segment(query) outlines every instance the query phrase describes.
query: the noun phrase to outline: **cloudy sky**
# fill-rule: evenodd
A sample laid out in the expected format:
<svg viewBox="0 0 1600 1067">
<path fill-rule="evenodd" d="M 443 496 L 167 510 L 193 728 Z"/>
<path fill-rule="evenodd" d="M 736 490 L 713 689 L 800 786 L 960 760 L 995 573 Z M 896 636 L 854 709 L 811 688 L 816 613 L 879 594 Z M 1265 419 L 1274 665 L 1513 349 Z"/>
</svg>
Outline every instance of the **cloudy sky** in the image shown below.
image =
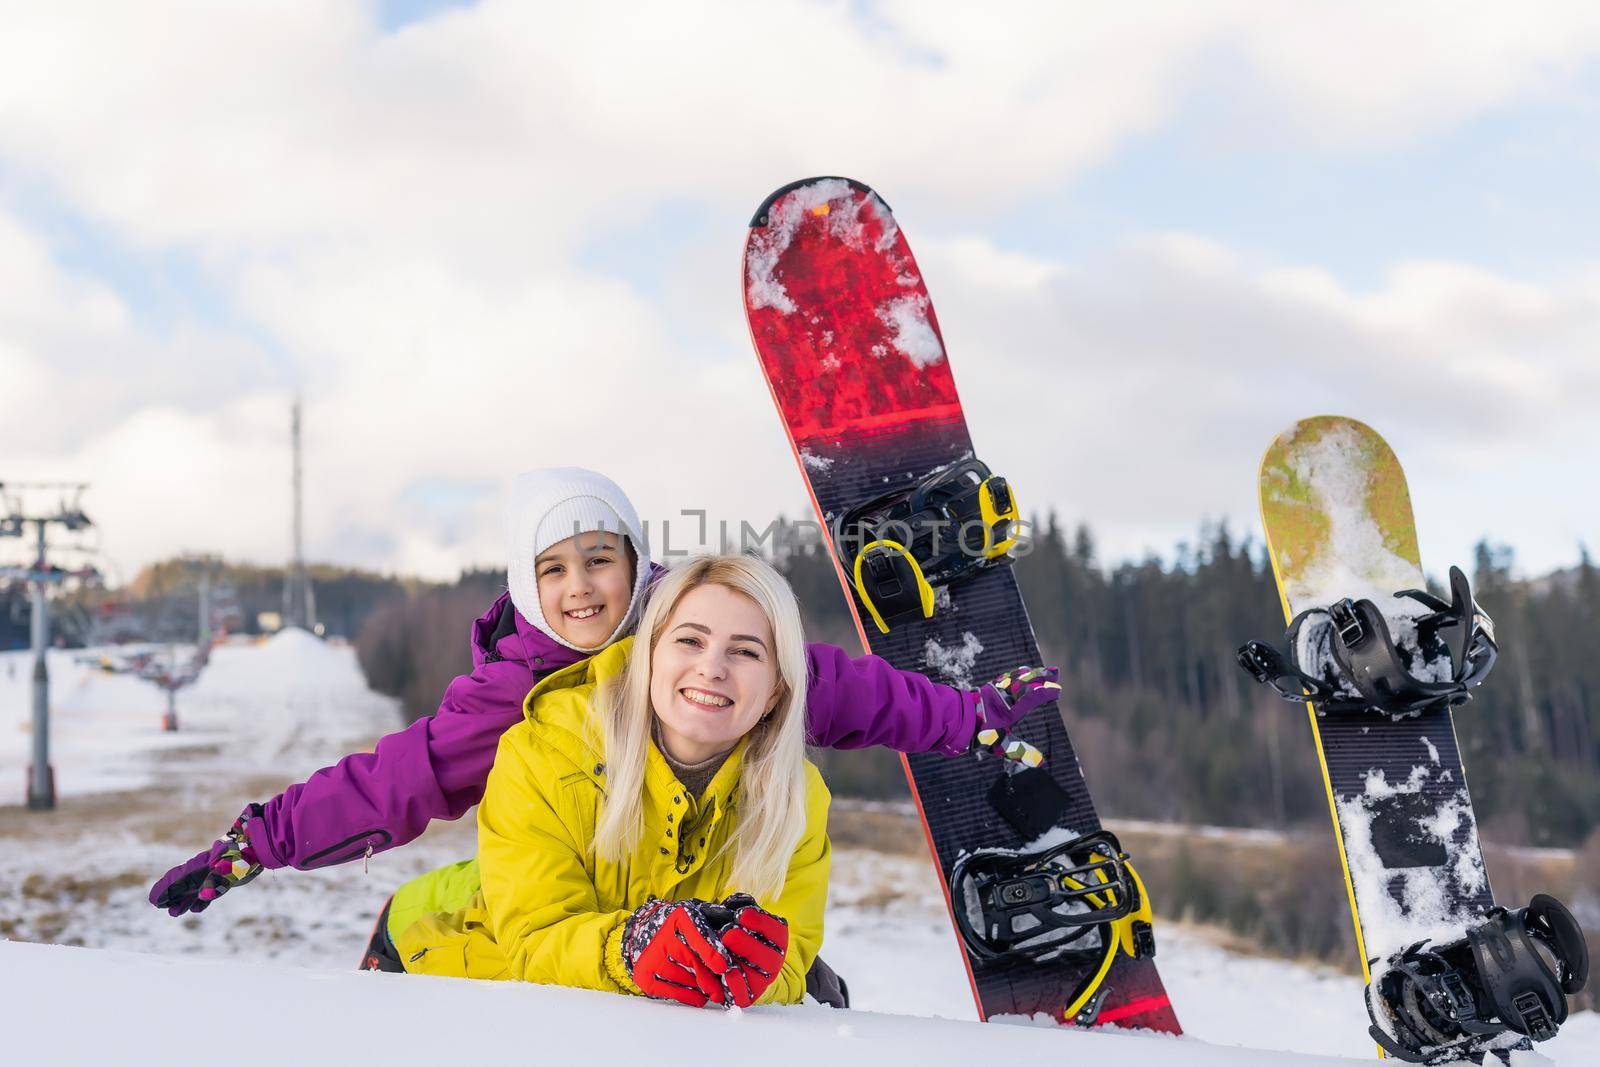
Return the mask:
<svg viewBox="0 0 1600 1067">
<path fill-rule="evenodd" d="M 288 408 L 305 395 L 307 547 L 312 558 L 447 578 L 465 563 L 500 563 L 499 491 L 518 469 L 575 462 L 611 473 L 655 521 L 694 507 L 734 522 L 800 513 L 804 491 L 749 346 L 738 288 L 744 225 L 768 191 L 799 176 L 843 173 L 874 185 L 895 210 L 926 273 L 980 454 L 1013 479 L 1026 505 L 1092 525 L 1109 560 L 1170 551 L 1208 518 L 1255 531 L 1255 466 L 1271 436 L 1298 417 L 1333 411 L 1364 419 L 1388 437 L 1409 469 L 1429 569 L 1462 559 L 1482 535 L 1513 545 L 1525 573 L 1568 564 L 1600 533 L 1600 207 L 1600 6 L 1280 3 L 986 5 L 902 2 L 583 4 L 389 2 L 49 4 L 0 3 L 0 480 L 84 479 L 114 576 L 182 549 L 274 563 L 288 553 Z"/>
</svg>

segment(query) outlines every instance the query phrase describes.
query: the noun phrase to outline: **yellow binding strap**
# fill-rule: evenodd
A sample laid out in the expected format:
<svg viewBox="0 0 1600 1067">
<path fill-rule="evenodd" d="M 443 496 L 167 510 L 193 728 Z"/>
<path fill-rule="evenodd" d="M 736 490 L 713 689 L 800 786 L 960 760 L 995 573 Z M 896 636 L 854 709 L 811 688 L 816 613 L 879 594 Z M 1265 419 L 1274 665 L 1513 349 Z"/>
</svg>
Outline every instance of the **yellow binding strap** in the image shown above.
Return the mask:
<svg viewBox="0 0 1600 1067">
<path fill-rule="evenodd" d="M 1071 1023 L 1096 994 L 1113 966 L 1119 948 L 1131 958 L 1138 958 L 1134 935 L 1134 924 L 1141 921 L 1151 925 L 1153 921 L 1149 898 L 1141 879 L 1131 864 L 1124 859 L 1123 865 L 1133 881 L 1139 900 L 1139 909 L 1108 924 L 1110 929 L 1102 933 L 1105 952 L 1094 974 L 1083 984 L 1078 994 L 1063 1011 L 1063 1020 Z M 1115 905 L 1115 888 L 1106 890 L 1104 902 L 1097 893 L 1089 896 L 1089 901 L 1097 907 Z M 1085 885 L 1064 875 L 1062 880 L 1076 889 L 1086 889 Z M 1102 862 L 1109 858 L 1096 853 L 1090 852 L 1091 862 Z M 1107 881 L 1103 871 L 1095 870 L 1101 884 Z"/>
<path fill-rule="evenodd" d="M 878 540 L 865 545 L 856 558 L 853 570 L 854 585 L 878 630 L 886 635 L 890 631 L 871 595 L 867 591 L 863 577 L 863 566 L 869 554 L 875 551 L 890 555 L 897 554 L 903 557 L 910 566 L 918 592 L 923 618 L 932 617 L 934 602 L 933 588 L 926 580 L 919 564 L 907 548 L 900 543 L 888 540 Z"/>
</svg>

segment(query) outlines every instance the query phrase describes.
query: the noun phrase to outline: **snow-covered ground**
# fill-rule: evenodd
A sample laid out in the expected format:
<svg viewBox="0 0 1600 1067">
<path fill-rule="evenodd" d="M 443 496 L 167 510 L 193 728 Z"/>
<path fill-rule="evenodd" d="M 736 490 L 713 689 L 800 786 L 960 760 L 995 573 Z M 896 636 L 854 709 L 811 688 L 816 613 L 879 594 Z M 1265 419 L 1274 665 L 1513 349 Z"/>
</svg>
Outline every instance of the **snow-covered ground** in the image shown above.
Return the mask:
<svg viewBox="0 0 1600 1067">
<path fill-rule="evenodd" d="M 873 1067 L 904 1062 L 922 1065 L 1055 1062 L 1068 1054 L 1129 1067 L 1269 1067 L 1351 1067 L 1360 1061 L 1219 1047 L 1183 1038 L 1000 1026 L 861 1011 L 840 1012 L 814 1005 L 721 1013 L 584 990 L 381 974 L 308 972 L 277 965 L 179 961 L 118 951 L 98 952 L 52 946 L 0 944 L 0 990 L 10 1019 L 27 1021 L 20 1036 L 14 1021 L 7 1027 L 6 1046 L 17 1062 L 61 1064 L 285 1063 L 476 1064 L 664 1063 Z"/>
<path fill-rule="evenodd" d="M 472 822 L 437 827 L 405 849 L 319 872 L 269 872 L 198 917 L 170 918 L 144 901 L 151 880 L 207 843 L 248 800 L 259 798 L 398 724 L 391 701 L 366 691 L 352 653 L 292 631 L 261 645 L 220 647 L 200 682 L 179 694 L 180 732 L 160 732 L 164 695 L 148 682 L 96 672 L 68 653 L 52 654 L 54 758 L 61 808 L 48 814 L 23 811 L 31 664 L 24 654 L 0 654 L 0 937 L 107 951 L 0 943 L 0 1010 L 8 1055 L 34 1051 L 46 1062 L 170 1062 L 188 1033 L 199 1056 L 224 1052 L 230 1060 L 281 1060 L 284 1049 L 317 1049 L 316 1062 L 353 1054 L 387 1063 L 530 1049 L 567 1060 L 592 1058 L 597 1034 L 616 1044 L 606 1055 L 647 1051 L 664 1037 L 686 1051 L 715 1039 L 719 1061 L 881 1063 L 887 1055 L 944 1064 L 1002 1055 L 1108 1054 L 1128 1064 L 1317 1062 L 1228 1046 L 1371 1061 L 1359 980 L 1337 973 L 1225 951 L 1199 931 L 1161 926 L 1159 964 L 1189 1040 L 961 1024 L 976 1017 L 936 882 L 925 859 L 848 849 L 837 851 L 824 957 L 848 980 L 857 1012 L 841 1014 L 818 1008 L 762 1010 L 726 1017 L 578 991 L 351 973 L 386 894 L 411 875 L 471 853 Z M 1561 1065 L 1595 1063 L 1600 1018 L 1585 1012 L 1539 1051 Z M 269 1021 L 282 1044 L 259 1051 L 229 1037 L 239 1017 Z"/>
</svg>

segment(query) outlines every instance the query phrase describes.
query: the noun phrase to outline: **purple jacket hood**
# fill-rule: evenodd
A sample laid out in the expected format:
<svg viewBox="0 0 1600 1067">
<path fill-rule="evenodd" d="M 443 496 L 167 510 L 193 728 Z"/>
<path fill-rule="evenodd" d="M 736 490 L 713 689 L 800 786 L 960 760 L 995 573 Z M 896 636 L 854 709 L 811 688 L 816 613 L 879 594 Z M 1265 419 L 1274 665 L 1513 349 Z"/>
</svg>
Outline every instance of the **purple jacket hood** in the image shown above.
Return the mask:
<svg viewBox="0 0 1600 1067">
<path fill-rule="evenodd" d="M 471 655 L 473 668 L 478 669 L 491 662 L 508 661 L 525 665 L 531 671 L 542 673 L 569 665 L 585 658 L 585 654 L 563 646 L 531 624 L 511 606 L 509 592 L 502 592 L 490 607 L 472 625 Z"/>
</svg>

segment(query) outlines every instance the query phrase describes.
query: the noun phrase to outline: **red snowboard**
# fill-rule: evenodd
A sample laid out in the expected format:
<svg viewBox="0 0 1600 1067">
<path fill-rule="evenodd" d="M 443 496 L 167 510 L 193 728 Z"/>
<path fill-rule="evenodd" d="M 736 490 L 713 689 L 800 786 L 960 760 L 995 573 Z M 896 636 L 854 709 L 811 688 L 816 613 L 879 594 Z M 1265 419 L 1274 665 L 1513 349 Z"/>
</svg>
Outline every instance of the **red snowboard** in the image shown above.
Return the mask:
<svg viewBox="0 0 1600 1067">
<path fill-rule="evenodd" d="M 844 178 L 820 178 L 787 185 L 766 200 L 751 223 L 744 259 L 745 304 L 752 337 L 820 520 L 829 531 L 847 509 L 975 455 L 934 312 L 915 261 L 888 207 L 870 188 Z M 826 539 L 864 646 L 902 668 L 970 688 L 1040 656 L 1012 569 L 1001 565 L 939 590 L 933 617 L 896 624 L 887 635 L 863 620 L 867 614 L 841 564 L 832 537 Z M 946 891 L 953 864 L 965 852 L 1025 844 L 987 798 L 1003 770 L 998 759 L 906 756 L 907 772 Z M 980 1015 L 1045 1013 L 1065 1022 L 1064 1010 L 1094 967 L 1082 962 L 986 961 L 968 952 L 959 938 Z M 1092 1025 L 1140 1027 L 1175 1033 L 1181 1032 L 1152 960 L 1117 953 Z M 1070 800 L 1058 824 L 1079 835 L 1099 830 L 1099 822 L 1060 714 L 1041 710 L 1015 732 L 1045 752 L 1046 769 Z"/>
</svg>

